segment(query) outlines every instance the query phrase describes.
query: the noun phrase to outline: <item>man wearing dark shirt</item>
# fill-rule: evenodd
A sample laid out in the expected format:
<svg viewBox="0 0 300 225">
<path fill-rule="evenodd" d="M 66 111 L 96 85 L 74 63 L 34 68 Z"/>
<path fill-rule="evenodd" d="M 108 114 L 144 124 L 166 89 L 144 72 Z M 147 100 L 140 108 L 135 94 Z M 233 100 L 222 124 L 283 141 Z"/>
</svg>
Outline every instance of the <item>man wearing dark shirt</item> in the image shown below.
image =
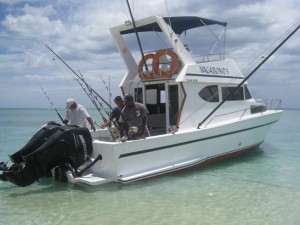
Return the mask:
<svg viewBox="0 0 300 225">
<path fill-rule="evenodd" d="M 120 119 L 121 111 L 125 105 L 124 106 L 124 101 L 123 101 L 121 96 L 116 96 L 114 99 L 115 104 L 117 105 L 113 110 L 108 120 L 103 124 L 101 126 L 102 129 L 107 126 L 111 125 L 111 122 L 114 120 L 115 125 L 117 126 L 120 132 L 121 137 L 124 136 L 123 125 L 119 120 Z"/>
<path fill-rule="evenodd" d="M 134 139 L 139 139 L 151 136 L 147 126 L 147 117 L 148 111 L 144 105 L 140 103 L 136 102 L 134 102 L 134 99 L 132 95 L 125 95 L 124 98 L 125 106 L 122 111 L 121 113 L 120 122 L 122 122 L 125 126 L 125 134 L 128 138 L 129 139 L 133 140 Z"/>
</svg>

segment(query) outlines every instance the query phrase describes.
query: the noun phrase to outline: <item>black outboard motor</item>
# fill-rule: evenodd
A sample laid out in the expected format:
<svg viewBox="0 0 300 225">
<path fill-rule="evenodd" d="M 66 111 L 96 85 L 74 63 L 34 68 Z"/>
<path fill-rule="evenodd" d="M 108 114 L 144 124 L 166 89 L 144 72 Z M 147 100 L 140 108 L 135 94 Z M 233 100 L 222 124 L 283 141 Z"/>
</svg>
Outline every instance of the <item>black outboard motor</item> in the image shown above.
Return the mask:
<svg viewBox="0 0 300 225">
<path fill-rule="evenodd" d="M 4 170 L 0 176 L 1 180 L 6 180 L 23 187 L 31 184 L 43 176 L 47 176 L 54 167 L 66 163 L 70 164 L 75 170 L 86 161 L 88 160 L 92 153 L 92 138 L 88 129 L 75 126 L 71 126 L 67 125 L 63 126 L 57 125 L 47 125 L 39 130 L 22 149 L 10 156 L 11 160 L 14 164 L 10 167 Z"/>
<path fill-rule="evenodd" d="M 14 163 L 20 163 L 24 162 L 23 156 L 25 156 L 33 152 L 45 142 L 47 138 L 51 136 L 53 133 L 62 128 L 62 126 L 61 125 L 51 121 L 47 123 L 47 126 L 43 126 L 29 141 L 24 147 L 15 153 L 9 156 L 11 161 Z"/>
</svg>

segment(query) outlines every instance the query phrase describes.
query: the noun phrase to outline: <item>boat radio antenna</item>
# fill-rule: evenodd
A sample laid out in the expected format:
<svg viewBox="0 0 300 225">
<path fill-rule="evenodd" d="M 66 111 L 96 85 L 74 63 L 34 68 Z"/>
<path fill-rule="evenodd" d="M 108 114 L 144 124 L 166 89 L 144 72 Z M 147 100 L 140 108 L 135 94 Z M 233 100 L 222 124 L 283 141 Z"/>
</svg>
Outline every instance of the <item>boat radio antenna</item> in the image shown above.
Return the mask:
<svg viewBox="0 0 300 225">
<path fill-rule="evenodd" d="M 145 58 L 142 47 L 139 36 L 137 30 L 136 26 L 132 13 L 129 2 L 128 1 L 128 0 L 126 1 L 127 3 L 130 15 L 131 18 L 134 31 L 135 32 L 138 43 L 142 58 L 143 62 L 145 66 L 146 71 L 148 72 L 149 70 L 148 71 L 148 66 L 147 66 Z"/>
<path fill-rule="evenodd" d="M 44 94 L 50 103 L 53 107 L 57 114 L 63 123 L 63 121 L 64 121 L 62 117 L 58 111 L 56 107 L 55 109 L 53 102 L 52 102 L 44 89 L 41 84 L 39 84 Z"/>
<path fill-rule="evenodd" d="M 261 63 L 252 70 L 231 92 L 214 108 L 202 121 L 198 124 L 197 129 L 200 129 L 201 125 L 218 109 L 223 105 L 225 101 L 231 97 L 249 78 L 268 60 L 289 38 L 297 32 L 297 31 L 300 27 L 300 23 L 299 21 L 294 25 L 289 29 L 291 29 L 293 29 L 278 45 L 263 59 Z M 292 28 L 295 27 L 297 28 L 293 28 L 295 29 Z"/>
</svg>

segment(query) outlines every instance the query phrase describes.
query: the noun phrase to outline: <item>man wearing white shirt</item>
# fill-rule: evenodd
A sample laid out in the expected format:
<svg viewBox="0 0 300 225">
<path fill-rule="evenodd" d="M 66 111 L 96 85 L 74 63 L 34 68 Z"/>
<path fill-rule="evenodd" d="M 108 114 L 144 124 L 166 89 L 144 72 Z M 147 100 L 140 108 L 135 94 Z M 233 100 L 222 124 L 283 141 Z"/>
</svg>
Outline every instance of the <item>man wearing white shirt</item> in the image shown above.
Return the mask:
<svg viewBox="0 0 300 225">
<path fill-rule="evenodd" d="M 93 121 L 91 117 L 85 108 L 81 105 L 75 102 L 75 100 L 71 98 L 69 98 L 68 100 L 67 98 L 66 106 L 67 112 L 66 110 L 66 115 L 65 119 L 63 123 L 66 124 L 71 125 L 75 125 L 81 127 L 87 127 L 87 121 L 90 123 L 91 127 L 91 129 L 95 131 L 95 127 Z"/>
</svg>

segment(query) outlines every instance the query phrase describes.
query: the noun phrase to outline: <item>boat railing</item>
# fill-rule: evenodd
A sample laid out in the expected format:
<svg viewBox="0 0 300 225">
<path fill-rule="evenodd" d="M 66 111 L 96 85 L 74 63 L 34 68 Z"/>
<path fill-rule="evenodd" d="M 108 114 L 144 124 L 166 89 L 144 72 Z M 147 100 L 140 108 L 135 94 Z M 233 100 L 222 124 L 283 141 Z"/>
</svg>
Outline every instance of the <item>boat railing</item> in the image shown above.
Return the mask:
<svg viewBox="0 0 300 225">
<path fill-rule="evenodd" d="M 256 101 L 264 104 L 267 108 L 267 109 L 272 110 L 279 110 L 281 109 L 282 99 L 256 99 Z"/>
<path fill-rule="evenodd" d="M 258 101 L 262 101 L 265 103 L 263 104 L 251 105 L 251 106 L 247 108 L 234 111 L 217 115 L 214 116 L 210 118 L 210 119 L 205 126 L 205 128 L 214 121 L 214 123 L 216 123 L 221 120 L 218 119 L 222 118 L 221 121 L 224 121 L 224 117 L 228 117 L 228 120 L 240 120 L 246 115 L 256 114 L 258 113 L 262 114 L 268 110 L 276 110 L 276 111 L 281 109 L 281 104 L 282 100 L 280 99 L 269 99 L 261 100 L 261 99 Z"/>
<path fill-rule="evenodd" d="M 225 57 L 226 53 L 208 53 L 210 54 L 202 55 L 193 55 L 193 59 L 194 58 L 196 63 L 200 63 L 216 61 L 225 60 Z M 160 49 L 154 49 L 152 50 L 144 51 L 144 54 L 150 54 L 148 53 L 156 54 Z M 189 51 L 190 51 L 187 45 L 185 45 L 186 49 Z M 173 50 L 172 48 L 168 48 L 169 50 Z"/>
<path fill-rule="evenodd" d="M 205 128 L 210 124 L 213 122 L 211 121 L 216 121 L 213 123 L 217 123 L 218 119 L 222 118 L 222 121 L 224 121 L 224 117 L 226 117 L 231 118 L 239 120 L 243 118 L 243 117 L 247 111 L 248 110 L 250 110 L 250 108 L 245 108 L 247 109 L 243 109 L 230 112 L 217 115 L 214 116 L 210 118 L 210 120 L 206 123 Z M 235 117 L 234 114 L 237 114 Z"/>
<path fill-rule="evenodd" d="M 202 63 L 206 62 L 217 61 L 224 60 L 225 58 L 225 53 L 216 53 L 216 54 L 200 55 L 194 55 L 193 58 L 195 59 L 196 63 Z"/>
</svg>

